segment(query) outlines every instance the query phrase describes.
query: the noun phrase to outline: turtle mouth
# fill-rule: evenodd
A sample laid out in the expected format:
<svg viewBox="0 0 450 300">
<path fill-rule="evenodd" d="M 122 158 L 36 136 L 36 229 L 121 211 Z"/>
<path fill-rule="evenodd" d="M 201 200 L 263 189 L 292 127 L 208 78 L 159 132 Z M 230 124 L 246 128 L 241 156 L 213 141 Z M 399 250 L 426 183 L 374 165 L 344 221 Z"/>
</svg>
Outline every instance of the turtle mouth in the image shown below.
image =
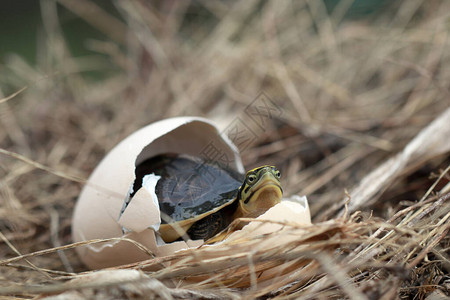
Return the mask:
<svg viewBox="0 0 450 300">
<path fill-rule="evenodd" d="M 251 199 L 255 203 L 257 207 L 263 209 L 267 209 L 277 204 L 281 201 L 283 191 L 281 186 L 277 182 L 272 180 L 268 180 L 255 189 L 249 196 L 244 203 L 248 203 Z"/>
</svg>

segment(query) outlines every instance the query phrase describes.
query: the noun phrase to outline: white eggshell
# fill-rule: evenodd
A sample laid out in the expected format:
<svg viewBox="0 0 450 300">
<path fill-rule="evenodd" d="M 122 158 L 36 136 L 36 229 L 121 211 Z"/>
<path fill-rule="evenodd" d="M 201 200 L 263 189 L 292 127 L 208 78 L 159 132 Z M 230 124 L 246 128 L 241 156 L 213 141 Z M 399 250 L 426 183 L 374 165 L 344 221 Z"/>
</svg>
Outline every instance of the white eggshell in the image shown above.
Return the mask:
<svg viewBox="0 0 450 300">
<path fill-rule="evenodd" d="M 209 120 L 196 117 L 179 117 L 162 120 L 149 125 L 137 131 L 126 138 L 110 151 L 94 170 L 79 197 L 75 207 L 72 223 L 72 235 L 74 242 L 101 239 L 122 237 L 136 241 L 142 244 L 156 256 L 171 254 L 178 250 L 200 245 L 201 241 L 176 242 L 164 245 L 157 245 L 154 229 L 158 228 L 160 221 L 159 208 L 151 192 L 143 187 L 138 190 L 122 215 L 121 210 L 128 196 L 135 178 L 135 166 L 149 158 L 162 153 L 176 153 L 200 156 L 202 152 L 208 145 L 212 145 L 228 158 L 231 167 L 240 172 L 244 171 L 242 163 L 237 149 L 227 137 L 221 134 L 218 128 Z M 116 239 L 112 241 L 97 243 L 93 243 L 76 248 L 81 259 L 90 269 L 97 269 L 135 262 L 150 258 L 149 254 L 139 248 L 131 242 L 126 240 Z M 124 229 L 130 231 L 124 234 Z"/>
<path fill-rule="evenodd" d="M 255 221 L 249 223 L 240 230 L 235 231 L 228 236 L 225 242 L 229 243 L 240 240 L 263 235 L 279 231 L 284 227 L 284 223 L 290 223 L 295 224 L 298 226 L 311 226 L 311 217 L 308 202 L 306 196 L 299 197 L 301 196 L 294 195 L 289 198 L 285 198 L 279 203 L 272 207 L 263 214 L 257 217 Z M 266 243 L 267 248 L 271 247 L 272 240 L 260 243 L 260 246 Z M 270 222 L 260 222 L 257 220 L 268 221 Z M 212 246 L 221 245 L 218 243 Z"/>
</svg>

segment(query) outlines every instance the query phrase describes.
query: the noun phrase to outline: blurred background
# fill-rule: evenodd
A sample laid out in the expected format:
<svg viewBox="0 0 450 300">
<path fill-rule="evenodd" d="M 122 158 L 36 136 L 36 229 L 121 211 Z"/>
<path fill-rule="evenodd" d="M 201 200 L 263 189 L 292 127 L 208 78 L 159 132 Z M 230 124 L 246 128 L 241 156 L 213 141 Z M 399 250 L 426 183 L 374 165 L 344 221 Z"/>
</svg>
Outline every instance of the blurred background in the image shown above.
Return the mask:
<svg viewBox="0 0 450 300">
<path fill-rule="evenodd" d="M 0 45 L 0 56 L 3 64 L 9 54 L 16 54 L 22 56 L 28 63 L 36 64 L 37 57 L 38 39 L 42 40 L 44 32 L 43 23 L 41 17 L 41 6 L 39 1 L 35 1 L 18 0 L 16 1 L 3 1 L 0 5 L 0 16 L 2 24 L 0 31 L 2 42 Z M 73 56 L 80 56 L 97 53 L 95 51 L 91 51 L 86 46 L 86 39 L 107 39 L 104 33 L 91 26 L 84 20 L 62 5 L 58 7 L 58 18 L 68 46 Z M 389 6 L 396 5 L 394 1 L 359 0 L 349 3 L 345 15 L 345 21 L 371 17 L 387 11 Z M 191 3 L 192 7 L 189 15 L 184 16 L 187 20 L 184 22 L 197 22 L 212 21 L 211 13 L 201 5 L 203 1 L 193 1 L 198 3 Z M 114 1 L 98 0 L 91 2 L 122 20 L 123 19 L 114 4 Z M 341 0 L 324 0 L 323 4 L 326 8 L 328 12 L 333 11 Z"/>
<path fill-rule="evenodd" d="M 71 213 L 82 184 L 103 156 L 122 139 L 142 126 L 163 118 L 184 115 L 204 116 L 214 120 L 224 129 L 237 117 L 252 124 L 244 110 L 263 94 L 280 111 L 262 128 L 254 127 L 255 137 L 250 146 L 241 150 L 246 169 L 265 163 L 276 164 L 283 173 L 282 182 L 287 195 L 308 195 L 314 222 L 335 218 L 342 207 L 346 189 L 350 189 L 379 164 L 399 151 L 423 128 L 449 106 L 450 54 L 449 47 L 450 1 L 440 0 L 377 1 L 373 0 L 273 1 L 120 1 L 58 0 L 26 1 L 0 1 L 0 148 L 5 150 L 0 155 L 0 231 L 23 253 L 69 243 Z M 381 218 L 389 218 L 408 201 L 418 200 L 434 181 L 437 172 L 448 165 L 449 157 L 438 157 L 410 168 L 399 180 L 376 195 L 371 204 L 361 210 Z M 38 263 L 49 270 L 83 270 L 73 251 L 41 258 Z M 3 243 L 0 248 L 0 256 L 6 257 L 16 254 Z M 21 276 L 16 269 L 2 270 L 4 278 Z"/>
</svg>

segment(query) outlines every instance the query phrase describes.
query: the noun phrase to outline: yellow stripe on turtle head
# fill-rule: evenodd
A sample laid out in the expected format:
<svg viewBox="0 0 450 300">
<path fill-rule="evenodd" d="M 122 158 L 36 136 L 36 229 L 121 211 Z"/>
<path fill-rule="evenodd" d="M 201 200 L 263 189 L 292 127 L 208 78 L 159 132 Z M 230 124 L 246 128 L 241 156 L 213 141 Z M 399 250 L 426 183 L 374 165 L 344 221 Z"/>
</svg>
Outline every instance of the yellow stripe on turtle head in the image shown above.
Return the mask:
<svg viewBox="0 0 450 300">
<path fill-rule="evenodd" d="M 247 172 L 245 180 L 239 190 L 239 207 L 235 217 L 255 216 L 260 214 L 281 201 L 282 191 L 280 180 L 281 175 L 278 169 L 273 166 L 266 165 L 251 170 Z"/>
</svg>

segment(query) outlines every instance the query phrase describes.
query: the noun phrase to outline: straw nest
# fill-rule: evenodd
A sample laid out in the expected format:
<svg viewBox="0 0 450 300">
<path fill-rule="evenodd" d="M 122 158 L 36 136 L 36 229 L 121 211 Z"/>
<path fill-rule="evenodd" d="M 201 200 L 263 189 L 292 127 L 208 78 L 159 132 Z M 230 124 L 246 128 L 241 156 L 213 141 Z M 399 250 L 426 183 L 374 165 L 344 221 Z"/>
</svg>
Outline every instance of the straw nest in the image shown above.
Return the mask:
<svg viewBox="0 0 450 300">
<path fill-rule="evenodd" d="M 351 18 L 346 14 L 353 1 L 341 1 L 331 13 L 321 1 L 266 1 L 200 2 L 168 1 L 150 5 L 144 1 L 116 1 L 116 13 L 107 12 L 90 1 L 41 1 L 43 33 L 39 40 L 38 61 L 34 66 L 12 53 L 0 67 L 0 252 L 0 294 L 12 298 L 54 297 L 59 298 L 265 298 L 438 299 L 450 294 L 450 221 L 450 188 L 449 184 L 450 116 L 449 104 L 450 56 L 448 42 L 450 2 L 446 1 L 399 1 L 363 18 Z M 96 272 L 85 269 L 73 250 L 83 245 L 71 243 L 70 228 L 72 209 L 83 184 L 100 159 L 119 141 L 141 126 L 165 117 L 183 115 L 207 116 L 226 126 L 236 116 L 248 121 L 245 109 L 262 92 L 280 109 L 262 129 L 256 126 L 252 144 L 241 151 L 247 168 L 267 162 L 277 165 L 283 174 L 283 185 L 287 195 L 308 195 L 314 226 L 303 227 L 295 223 L 281 224 L 279 231 L 218 246 L 192 249 L 173 256 L 149 259 L 139 263 Z M 57 15 L 62 10 L 69 10 L 106 35 L 105 40 L 86 40 L 86 46 L 93 51 L 91 56 L 72 57 L 63 34 L 64 22 Z M 84 74 L 88 71 L 100 71 L 104 77 L 92 81 Z"/>
</svg>

